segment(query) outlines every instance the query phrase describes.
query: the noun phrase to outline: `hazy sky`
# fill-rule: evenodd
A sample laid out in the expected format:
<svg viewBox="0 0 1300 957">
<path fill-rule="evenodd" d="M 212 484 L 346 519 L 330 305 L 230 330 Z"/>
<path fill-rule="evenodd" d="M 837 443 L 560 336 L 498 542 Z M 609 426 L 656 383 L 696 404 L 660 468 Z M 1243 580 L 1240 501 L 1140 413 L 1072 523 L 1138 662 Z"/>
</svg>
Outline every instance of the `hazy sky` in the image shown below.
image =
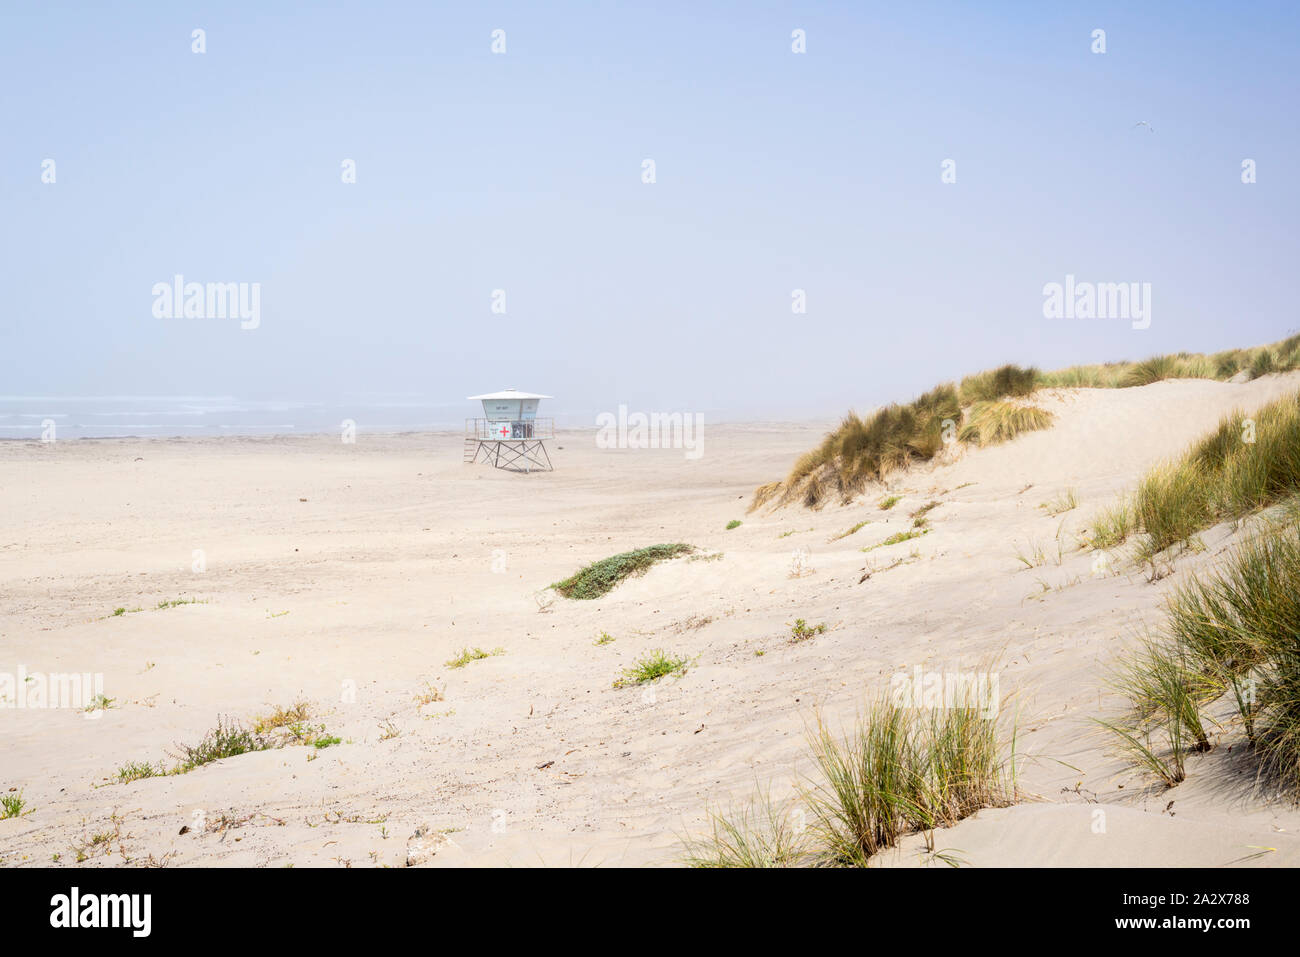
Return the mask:
<svg viewBox="0 0 1300 957">
<path fill-rule="evenodd" d="M 259 3 L 5 4 L 0 15 L 0 184 L 3 212 L 0 395 L 220 395 L 330 399 L 404 392 L 448 400 L 510 386 L 557 395 L 556 409 L 694 410 L 725 417 L 830 415 L 912 395 L 943 379 L 1008 360 L 1057 365 L 1269 342 L 1300 326 L 1294 293 L 1300 250 L 1300 15 L 1293 4 L 888 3 L 774 4 L 328 3 Z M 1043 286 L 1069 273 L 1084 281 L 1152 283 L 1152 323 L 1043 318 Z M 180 272 L 188 281 L 261 283 L 261 326 L 243 331 L 236 320 L 155 318 L 152 287 Z M 791 312 L 793 289 L 806 289 L 807 314 Z M 1258 183 L 1240 182 L 1245 158 L 1256 160 Z M 491 313 L 494 289 L 505 289 L 506 315 Z M 206 53 L 192 53 L 193 29 L 206 30 Z M 805 30 L 807 53 L 791 52 L 793 30 Z M 955 160 L 957 182 L 941 183 L 943 160 Z M 356 184 L 340 181 L 346 159 L 356 161 Z M 656 183 L 642 183 L 643 160 L 655 161 Z M 491 52 L 495 29 L 505 30 L 506 53 Z M 1106 30 L 1106 53 L 1091 52 L 1097 28 Z M 41 182 L 45 159 L 55 160 L 56 182 Z"/>
</svg>

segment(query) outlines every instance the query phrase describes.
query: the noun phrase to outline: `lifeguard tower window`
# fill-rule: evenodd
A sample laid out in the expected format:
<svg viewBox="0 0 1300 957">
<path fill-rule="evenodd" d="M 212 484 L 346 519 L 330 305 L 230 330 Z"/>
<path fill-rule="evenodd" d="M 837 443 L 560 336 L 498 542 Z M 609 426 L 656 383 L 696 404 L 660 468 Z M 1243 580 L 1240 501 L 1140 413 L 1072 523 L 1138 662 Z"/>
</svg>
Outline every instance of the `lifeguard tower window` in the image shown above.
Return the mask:
<svg viewBox="0 0 1300 957">
<path fill-rule="evenodd" d="M 467 398 L 482 402 L 483 417 L 466 419 L 466 429 L 464 462 L 469 465 L 481 460 L 500 468 L 515 471 L 554 470 L 545 446 L 545 440 L 554 438 L 553 419 L 537 417 L 539 400 L 552 397 L 511 389 Z"/>
</svg>

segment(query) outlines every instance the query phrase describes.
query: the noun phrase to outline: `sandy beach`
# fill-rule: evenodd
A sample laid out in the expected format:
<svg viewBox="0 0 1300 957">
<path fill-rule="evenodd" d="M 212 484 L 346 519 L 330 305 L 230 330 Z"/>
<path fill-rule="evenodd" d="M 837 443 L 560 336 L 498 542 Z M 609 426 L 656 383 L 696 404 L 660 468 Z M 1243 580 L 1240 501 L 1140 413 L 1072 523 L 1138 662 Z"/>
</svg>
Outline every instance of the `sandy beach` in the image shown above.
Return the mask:
<svg viewBox="0 0 1300 957">
<path fill-rule="evenodd" d="M 1191 759 L 1187 780 L 1171 793 L 1156 789 L 1117 755 L 1094 721 L 1111 707 L 1106 671 L 1178 584 L 1240 538 L 1243 529 L 1221 524 L 1158 582 L 1121 560 L 1102 566 L 1073 537 L 1093 513 L 1237 408 L 1250 410 L 1297 389 L 1300 372 L 1234 383 L 1179 378 L 1132 389 L 1055 390 L 1040 397 L 1055 426 L 939 464 L 917 465 L 845 506 L 746 511 L 756 487 L 780 476 L 834 424 L 706 426 L 703 457 L 691 461 L 679 450 L 598 449 L 592 431 L 562 432 L 552 446 L 555 472 L 520 475 L 462 463 L 460 434 L 422 434 L 204 439 L 0 442 L 0 672 L 102 673 L 107 709 L 0 709 L 0 792 L 21 791 L 29 811 L 0 823 L 0 864 L 346 866 L 676 864 L 682 838 L 703 828 L 707 812 L 766 788 L 783 797 L 808 768 L 804 731 L 819 708 L 833 725 L 850 721 L 867 694 L 914 667 L 973 669 L 996 659 L 1001 692 L 1013 696 L 1020 736 L 1022 801 L 970 817 L 935 840 L 969 865 L 1298 865 L 1300 811 L 1258 794 L 1228 748 Z M 326 748 L 292 746 L 236 756 L 181 774 L 116 783 L 128 762 L 160 762 L 225 718 L 243 723 L 300 701 L 339 744 Z M 684 541 L 699 551 L 657 566 L 592 602 L 538 594 L 589 562 L 645 545 Z M 624 667 L 656 647 L 692 660 L 685 674 L 647 688 L 613 686 Z M 933 500 L 927 535 L 862 552 L 910 525 L 909 512 Z M 928 861 L 916 835 L 878 861 L 903 867 Z M 1039 506 L 1073 489 L 1080 506 L 1055 517 Z M 472 647 L 501 652 L 453 670 L 444 663 Z M 826 623 L 826 632 L 795 643 L 791 622 Z"/>
</svg>

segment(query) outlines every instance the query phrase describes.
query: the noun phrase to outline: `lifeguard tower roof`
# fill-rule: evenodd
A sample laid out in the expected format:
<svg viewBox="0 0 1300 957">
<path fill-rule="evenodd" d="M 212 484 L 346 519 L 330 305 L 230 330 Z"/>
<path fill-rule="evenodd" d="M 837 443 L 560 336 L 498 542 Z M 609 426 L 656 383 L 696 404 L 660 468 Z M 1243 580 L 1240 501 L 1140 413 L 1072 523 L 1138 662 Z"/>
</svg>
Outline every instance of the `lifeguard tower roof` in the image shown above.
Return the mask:
<svg viewBox="0 0 1300 957">
<path fill-rule="evenodd" d="M 509 389 L 497 392 L 467 397 L 467 400 L 514 400 L 537 399 L 552 398 L 552 396 L 546 395 L 523 392 L 513 389 Z"/>
</svg>

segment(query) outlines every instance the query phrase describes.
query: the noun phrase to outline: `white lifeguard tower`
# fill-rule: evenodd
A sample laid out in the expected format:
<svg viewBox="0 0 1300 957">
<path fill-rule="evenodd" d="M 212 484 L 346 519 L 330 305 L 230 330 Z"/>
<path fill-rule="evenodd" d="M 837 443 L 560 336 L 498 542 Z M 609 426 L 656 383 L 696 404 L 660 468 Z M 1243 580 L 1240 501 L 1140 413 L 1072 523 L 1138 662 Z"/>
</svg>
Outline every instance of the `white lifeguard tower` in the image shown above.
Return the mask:
<svg viewBox="0 0 1300 957">
<path fill-rule="evenodd" d="M 537 413 L 539 401 L 552 396 L 509 390 L 468 397 L 482 402 L 483 418 L 466 418 L 464 462 L 469 465 L 479 460 L 479 455 L 483 452 L 483 460 L 498 468 L 516 471 L 554 470 L 544 445 L 546 440 L 554 438 L 553 418 L 538 418 Z"/>
</svg>

